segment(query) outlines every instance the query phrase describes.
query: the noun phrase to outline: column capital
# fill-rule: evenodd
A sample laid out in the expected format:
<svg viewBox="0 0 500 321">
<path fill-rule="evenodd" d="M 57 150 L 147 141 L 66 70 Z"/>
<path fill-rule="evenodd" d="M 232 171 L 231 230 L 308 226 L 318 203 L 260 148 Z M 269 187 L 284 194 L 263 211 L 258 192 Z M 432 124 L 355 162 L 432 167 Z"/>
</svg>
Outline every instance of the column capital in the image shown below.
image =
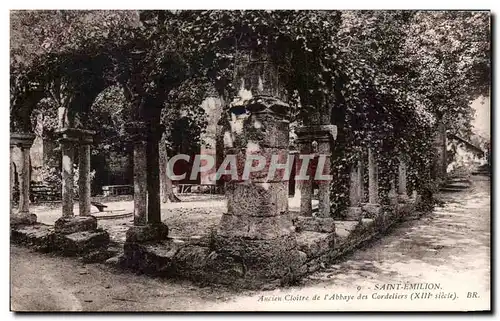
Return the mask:
<svg viewBox="0 0 500 321">
<path fill-rule="evenodd" d="M 35 138 L 35 135 L 31 133 L 11 133 L 10 138 L 10 145 L 13 146 L 17 146 L 23 148 L 30 148 Z"/>
<path fill-rule="evenodd" d="M 81 129 L 71 128 L 63 128 L 55 131 L 55 132 L 58 137 L 58 142 L 72 142 L 82 144 L 91 144 L 93 141 L 93 137 L 97 133 L 94 131 Z"/>
<path fill-rule="evenodd" d="M 247 110 L 254 114 L 259 113 L 266 113 L 270 114 L 284 118 L 288 118 L 290 106 L 277 97 L 266 95 L 258 95 L 253 97 L 248 100 L 244 101 L 244 105 Z M 240 106 L 241 105 L 237 104 L 231 104 L 231 110 Z"/>
<path fill-rule="evenodd" d="M 306 126 L 302 126 L 298 127 L 295 131 L 298 138 L 298 142 L 307 142 L 315 140 L 319 142 L 330 142 L 332 139 L 335 140 L 337 136 L 337 126 L 333 125 L 308 125 Z"/>
</svg>

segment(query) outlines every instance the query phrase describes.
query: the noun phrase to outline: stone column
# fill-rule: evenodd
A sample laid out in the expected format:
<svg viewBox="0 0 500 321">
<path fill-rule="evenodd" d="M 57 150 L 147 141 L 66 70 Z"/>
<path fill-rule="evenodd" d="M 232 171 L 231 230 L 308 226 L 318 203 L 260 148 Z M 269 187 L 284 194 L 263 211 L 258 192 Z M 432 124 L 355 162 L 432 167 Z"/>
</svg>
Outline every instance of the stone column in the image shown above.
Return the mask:
<svg viewBox="0 0 500 321">
<path fill-rule="evenodd" d="M 396 206 L 398 205 L 398 195 L 396 191 L 396 186 L 395 179 L 391 179 L 390 184 L 390 189 L 388 195 L 389 201 L 391 205 Z"/>
<path fill-rule="evenodd" d="M 226 183 L 227 213 L 223 214 L 217 229 L 215 240 L 216 255 L 210 255 L 206 267 L 221 277 L 236 282 L 246 279 L 254 284 L 266 284 L 270 281 L 282 280 L 288 275 L 293 275 L 306 259 L 302 252 L 298 250 L 294 228 L 288 206 L 288 187 L 287 178 L 283 176 L 284 169 L 279 169 L 275 175 L 269 175 L 269 171 L 265 169 L 251 174 L 248 179 L 231 179 Z M 280 164 L 287 162 L 289 139 L 289 105 L 283 101 L 285 94 L 279 84 L 278 71 L 267 55 L 258 55 L 249 51 L 244 51 L 237 54 L 235 87 L 239 90 L 230 107 L 228 115 L 229 125 L 224 132 L 226 155 L 236 155 L 238 167 L 245 165 L 250 155 L 258 155 L 263 157 L 268 165 L 273 158 Z M 240 175 L 242 170 L 238 168 Z"/>
<path fill-rule="evenodd" d="M 31 224 L 36 222 L 36 215 L 29 212 L 30 177 L 30 149 L 34 139 L 35 135 L 28 133 L 11 133 L 11 145 L 18 146 L 21 152 L 21 161 L 18 168 L 19 176 L 19 205 L 18 212 L 15 216 L 15 222 L 22 224 Z M 11 177 L 12 189 L 14 185 L 12 181 L 13 177 Z"/>
<path fill-rule="evenodd" d="M 147 124 L 144 122 L 130 122 L 125 125 L 125 129 L 129 134 L 133 144 L 133 161 L 134 183 L 134 225 L 141 226 L 146 224 L 147 220 L 147 143 Z"/>
<path fill-rule="evenodd" d="M 57 220 L 54 225 L 55 232 L 61 234 L 68 234 L 85 231 L 95 231 L 97 228 L 97 219 L 90 215 L 85 215 L 75 216 L 73 207 L 74 205 L 74 160 L 75 148 L 79 148 L 80 142 L 88 142 L 90 138 L 95 132 L 73 128 L 62 128 L 55 132 L 59 136 L 58 140 L 61 146 L 62 158 L 62 217 Z M 90 187 L 89 189 L 89 198 L 90 196 Z"/>
<path fill-rule="evenodd" d="M 27 145 L 22 144 L 20 147 L 21 154 L 20 173 L 19 185 L 20 185 L 19 211 L 20 215 L 21 214 L 29 213 L 29 205 L 30 183 L 30 146 L 32 145 L 26 144 Z"/>
<path fill-rule="evenodd" d="M 371 148 L 369 149 L 368 150 L 368 158 L 369 192 L 369 203 L 372 204 L 378 204 L 379 202 L 378 187 L 378 170 L 374 154 Z"/>
<path fill-rule="evenodd" d="M 69 130 L 59 131 L 60 136 L 59 141 L 61 146 L 62 158 L 62 217 L 73 217 L 74 215 L 74 150 L 80 140 L 74 133 L 74 132 Z"/>
<path fill-rule="evenodd" d="M 90 159 L 91 153 L 90 146 L 93 140 L 92 136 L 96 133 L 88 131 L 90 132 L 82 132 L 82 136 L 80 137 L 79 156 L 79 163 L 78 167 L 79 173 L 79 179 L 78 183 L 79 193 L 79 216 L 86 216 L 90 215 L 91 211 L 91 186 L 90 169 L 91 171 Z"/>
<path fill-rule="evenodd" d="M 438 122 L 434 140 L 434 148 L 436 152 L 435 154 L 434 167 L 434 177 L 442 181 L 446 180 L 447 170 L 447 146 L 446 127 L 443 121 L 442 120 L 438 121 Z"/>
<path fill-rule="evenodd" d="M 361 204 L 363 201 L 363 182 L 362 161 L 360 160 L 352 165 L 350 175 L 350 186 L 349 190 L 350 194 L 350 206 L 347 211 L 347 220 L 358 220 L 362 218 Z"/>
<path fill-rule="evenodd" d="M 318 143 L 318 150 L 319 156 L 324 158 L 325 162 L 323 168 L 323 175 L 331 175 L 331 144 L 332 138 L 336 138 L 336 130 L 336 126 L 332 125 L 318 125 L 315 130 L 316 140 Z M 319 201 L 318 216 L 325 218 L 331 216 L 330 211 L 330 188 L 331 180 L 329 177 L 328 179 L 317 180 L 319 192 L 318 190 Z M 333 134 L 335 137 L 332 137 Z"/>
<path fill-rule="evenodd" d="M 12 217 L 13 211 L 14 191 L 15 183 L 15 173 L 13 161 L 13 153 L 14 147 L 11 142 L 10 147 L 10 173 L 10 213 Z"/>
<path fill-rule="evenodd" d="M 370 147 L 368 150 L 368 168 L 369 184 L 368 189 L 369 195 L 369 202 L 363 206 L 363 208 L 369 218 L 376 216 L 380 213 L 381 209 L 379 202 L 378 183 L 378 170 L 376 161 L 375 156 L 373 151 Z"/>
<path fill-rule="evenodd" d="M 148 206 L 147 209 L 147 224 L 154 224 L 161 223 L 160 195 L 159 156 L 159 142 L 165 127 L 157 125 L 159 126 L 151 126 L 147 143 L 147 152 L 146 150 L 147 158 L 147 192 L 148 196 L 147 201 Z"/>
<path fill-rule="evenodd" d="M 125 124 L 125 129 L 133 143 L 134 179 L 134 226 L 129 229 L 126 234 L 126 242 L 131 243 L 137 242 L 158 241 L 165 240 L 168 235 L 168 227 L 161 222 L 160 201 L 159 155 L 159 142 L 162 132 L 158 125 L 152 125 L 143 121 L 131 122 Z"/>
<path fill-rule="evenodd" d="M 301 179 L 297 180 L 299 190 L 300 194 L 300 216 L 312 216 L 312 203 L 313 185 L 312 185 L 314 173 L 311 173 L 310 168 L 311 168 L 310 164 L 314 161 L 311 159 L 308 166 L 307 171 L 308 179 Z M 299 154 L 297 157 L 297 161 L 300 166 L 304 161 L 298 158 L 301 155 L 311 155 L 312 151 L 311 140 L 307 132 L 302 132 L 298 127 L 297 131 L 299 150 Z M 297 173 L 298 176 L 300 172 L 300 167 L 299 166 Z"/>
<path fill-rule="evenodd" d="M 404 202 L 405 202 L 409 199 L 407 189 L 407 169 L 405 161 L 401 158 L 399 163 L 398 170 L 398 197 L 399 201 Z"/>
</svg>

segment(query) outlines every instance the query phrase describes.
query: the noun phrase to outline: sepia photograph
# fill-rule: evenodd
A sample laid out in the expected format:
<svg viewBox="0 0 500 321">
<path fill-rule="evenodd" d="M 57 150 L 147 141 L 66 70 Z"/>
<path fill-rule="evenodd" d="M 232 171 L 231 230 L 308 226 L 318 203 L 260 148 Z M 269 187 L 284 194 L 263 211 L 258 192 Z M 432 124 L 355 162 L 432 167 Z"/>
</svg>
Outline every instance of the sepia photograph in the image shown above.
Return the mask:
<svg viewBox="0 0 500 321">
<path fill-rule="evenodd" d="M 485 10 L 173 10 L 9 10 L 10 177 L 9 278 L 11 312 L 203 312 L 212 311 L 453 312 L 492 311 L 491 110 L 492 54 L 492 12 Z"/>
</svg>

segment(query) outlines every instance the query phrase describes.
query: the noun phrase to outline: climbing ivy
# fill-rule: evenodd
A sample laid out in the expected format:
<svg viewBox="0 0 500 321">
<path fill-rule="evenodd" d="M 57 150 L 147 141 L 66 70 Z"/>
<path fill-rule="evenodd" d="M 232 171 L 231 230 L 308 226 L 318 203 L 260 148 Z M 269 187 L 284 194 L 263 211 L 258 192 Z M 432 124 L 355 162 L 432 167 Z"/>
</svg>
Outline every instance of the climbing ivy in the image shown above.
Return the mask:
<svg viewBox="0 0 500 321">
<path fill-rule="evenodd" d="M 146 106 L 149 111 L 167 108 L 163 120 L 185 106 L 191 106 L 192 114 L 197 116 L 201 100 L 212 86 L 227 105 L 235 93 L 234 80 L 239 51 L 246 50 L 267 54 L 277 68 L 281 85 L 288 95 L 288 100 L 293 109 L 293 118 L 300 124 L 307 122 L 312 112 L 326 113 L 338 129 L 338 136 L 333 148 L 332 167 L 334 178 L 332 186 L 332 212 L 339 216 L 348 204 L 349 171 L 354 161 L 365 156 L 366 147 L 372 148 L 380 165 L 380 186 L 382 198 L 385 202 L 400 154 L 408 159 L 410 187 L 419 190 L 425 189 L 432 163 L 432 144 L 436 123 L 443 120 L 449 129 L 466 137 L 469 132 L 472 113 L 469 102 L 480 94 L 490 94 L 490 16 L 488 12 L 424 11 L 231 10 L 171 11 L 129 11 L 47 12 L 13 13 L 12 23 L 15 34 L 11 58 L 12 80 L 12 107 L 27 92 L 38 86 L 48 89 L 66 84 L 67 92 L 72 92 L 79 85 L 89 83 L 120 84 L 132 113 Z M 97 26 L 89 26 L 89 21 L 98 21 Z M 26 28 L 37 24 L 41 27 Z"/>
</svg>

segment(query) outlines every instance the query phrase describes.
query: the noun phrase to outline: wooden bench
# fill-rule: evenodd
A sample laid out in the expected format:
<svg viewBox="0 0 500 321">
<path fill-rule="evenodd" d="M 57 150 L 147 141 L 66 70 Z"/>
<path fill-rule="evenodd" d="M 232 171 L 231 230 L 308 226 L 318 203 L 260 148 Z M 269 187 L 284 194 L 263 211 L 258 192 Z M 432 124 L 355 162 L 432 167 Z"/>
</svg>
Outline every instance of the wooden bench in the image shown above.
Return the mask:
<svg viewBox="0 0 500 321">
<path fill-rule="evenodd" d="M 214 184 L 178 184 L 178 192 L 179 194 L 186 193 L 199 193 L 216 194 L 220 194 L 224 193 L 223 186 L 219 186 Z"/>
<path fill-rule="evenodd" d="M 107 185 L 109 186 L 104 186 L 102 187 L 104 196 L 108 196 L 127 195 L 133 195 L 133 186 L 131 185 Z"/>
</svg>

